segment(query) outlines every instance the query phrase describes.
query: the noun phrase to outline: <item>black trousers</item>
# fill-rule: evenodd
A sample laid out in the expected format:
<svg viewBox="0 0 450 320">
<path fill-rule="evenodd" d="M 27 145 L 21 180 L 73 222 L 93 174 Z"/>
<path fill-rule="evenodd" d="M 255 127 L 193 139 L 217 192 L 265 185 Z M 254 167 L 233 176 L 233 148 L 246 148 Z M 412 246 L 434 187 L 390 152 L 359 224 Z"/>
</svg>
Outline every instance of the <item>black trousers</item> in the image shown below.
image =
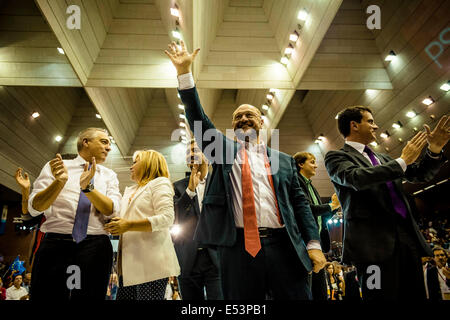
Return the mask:
<svg viewBox="0 0 450 320">
<path fill-rule="evenodd" d="M 356 264 L 357 272 L 361 287 L 363 300 L 391 300 L 426 300 L 424 278 L 421 261 L 422 254 L 418 242 L 414 237 L 413 229 L 408 225 L 406 220 L 399 220 L 402 218 L 396 218 L 397 237 L 393 255 L 388 259 L 379 263 L 363 264 Z M 374 283 L 373 278 L 374 272 L 367 268 L 374 264 L 380 268 L 381 284 L 381 288 L 377 289 L 370 285 Z"/>
<path fill-rule="evenodd" d="M 222 285 L 225 300 L 253 300 L 257 299 L 264 300 L 268 295 L 275 300 L 312 300 L 311 291 L 308 282 L 308 273 L 302 264 L 285 229 L 280 233 L 270 237 L 260 238 L 262 247 L 254 259 L 245 249 L 243 229 L 238 228 L 236 243 L 231 247 L 218 247 Z"/>
<path fill-rule="evenodd" d="M 327 300 L 327 283 L 325 269 L 323 268 L 317 273 L 312 272 L 312 277 L 311 286 L 312 296 L 313 300 L 318 300 L 322 301 Z"/>
<path fill-rule="evenodd" d="M 196 260 L 189 276 L 178 277 L 180 288 L 181 298 L 184 300 L 205 300 L 204 290 L 206 290 L 206 300 L 223 300 L 223 296 L 219 270 L 213 262 L 209 254 L 208 249 L 202 249 L 197 252 Z"/>
<path fill-rule="evenodd" d="M 30 299 L 35 300 L 105 300 L 106 293 L 112 265 L 112 259 L 113 253 L 111 243 L 107 235 L 89 236 L 77 245 L 72 239 L 70 235 L 46 234 L 36 254 L 35 260 L 32 271 Z M 75 278 L 77 273 L 67 268 L 70 266 L 78 266 L 80 271 L 80 289 L 75 288 L 70 290 L 68 284 L 74 285 L 76 282 Z"/>
</svg>

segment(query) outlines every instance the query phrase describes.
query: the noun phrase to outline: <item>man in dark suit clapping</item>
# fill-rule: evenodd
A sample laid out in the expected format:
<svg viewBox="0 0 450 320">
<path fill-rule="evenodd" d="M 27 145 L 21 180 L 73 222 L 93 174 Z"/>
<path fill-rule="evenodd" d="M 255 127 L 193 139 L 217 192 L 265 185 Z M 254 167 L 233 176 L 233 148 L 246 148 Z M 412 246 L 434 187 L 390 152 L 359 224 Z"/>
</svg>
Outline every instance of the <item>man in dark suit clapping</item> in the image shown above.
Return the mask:
<svg viewBox="0 0 450 320">
<path fill-rule="evenodd" d="M 194 239 L 194 235 L 201 212 L 202 207 L 202 203 L 207 186 L 210 181 L 208 173 L 208 162 L 197 146 L 195 140 L 191 140 L 187 162 L 191 172 L 190 176 L 178 181 L 174 182 L 175 197 L 174 195 L 175 222 L 180 228 L 180 233 L 174 237 L 174 243 L 181 270 L 181 274 L 179 277 L 179 282 L 181 294 L 183 300 L 205 300 L 204 290 L 206 290 L 206 296 L 207 300 L 222 300 L 223 297 L 218 266 L 218 259 L 216 250 L 204 247 Z"/>
<path fill-rule="evenodd" d="M 344 218 L 343 263 L 354 264 L 357 268 L 358 277 L 361 283 L 363 300 L 396 300 L 402 298 L 425 299 L 425 291 L 421 260 L 422 256 L 431 255 L 430 249 L 411 214 L 411 210 L 402 188 L 402 181 L 419 182 L 430 181 L 439 170 L 444 161 L 442 149 L 450 139 L 450 132 L 448 116 L 443 116 L 433 131 L 425 124 L 426 131 L 417 133 L 404 147 L 399 158 L 394 159 L 387 155 L 373 152 L 367 145 L 376 139 L 375 133 L 378 128 L 373 118 L 371 109 L 363 106 L 348 107 L 338 114 L 338 129 L 345 139 L 345 145 L 339 151 L 330 151 L 326 154 L 325 163 L 329 175 L 333 183 L 343 210 Z M 422 150 L 428 143 L 428 148 L 420 161 L 416 162 Z"/>
</svg>

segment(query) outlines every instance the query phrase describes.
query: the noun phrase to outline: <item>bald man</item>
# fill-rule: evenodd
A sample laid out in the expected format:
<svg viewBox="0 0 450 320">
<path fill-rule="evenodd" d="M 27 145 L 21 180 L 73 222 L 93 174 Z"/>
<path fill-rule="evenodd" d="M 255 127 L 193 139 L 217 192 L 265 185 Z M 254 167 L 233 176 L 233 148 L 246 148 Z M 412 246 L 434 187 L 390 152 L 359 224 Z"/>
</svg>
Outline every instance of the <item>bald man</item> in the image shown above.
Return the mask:
<svg viewBox="0 0 450 320">
<path fill-rule="evenodd" d="M 182 41 L 179 49 L 173 42 L 166 52 L 177 70 L 179 83 L 179 93 L 184 104 L 189 125 L 200 148 L 213 166 L 211 180 L 204 197 L 202 210 L 195 235 L 195 239 L 204 246 L 217 246 L 218 252 L 224 298 L 234 300 L 263 299 L 268 295 L 274 299 L 311 300 L 311 291 L 308 285 L 308 273 L 312 271 L 317 272 L 324 267 L 325 258 L 321 250 L 319 233 L 307 199 L 301 189 L 298 179 L 296 164 L 292 157 L 266 146 L 260 137 L 263 121 L 260 110 L 246 103 L 238 107 L 232 115 L 232 127 L 236 136 L 235 140 L 229 139 L 217 130 L 204 112 L 200 103 L 191 72 L 191 65 L 198 52 L 188 53 Z"/>
</svg>

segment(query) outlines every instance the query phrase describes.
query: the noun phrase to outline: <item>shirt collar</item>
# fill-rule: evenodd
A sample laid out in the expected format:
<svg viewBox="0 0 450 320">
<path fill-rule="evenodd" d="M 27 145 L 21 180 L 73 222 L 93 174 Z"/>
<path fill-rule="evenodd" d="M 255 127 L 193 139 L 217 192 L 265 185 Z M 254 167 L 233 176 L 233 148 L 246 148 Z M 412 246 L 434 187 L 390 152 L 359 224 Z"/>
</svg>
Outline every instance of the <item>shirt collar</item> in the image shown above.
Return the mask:
<svg viewBox="0 0 450 320">
<path fill-rule="evenodd" d="M 349 145 L 355 149 L 360 153 L 362 154 L 364 152 L 364 148 L 367 147 L 363 144 L 358 142 L 352 141 L 345 141 L 345 143 Z"/>
<path fill-rule="evenodd" d="M 81 155 L 77 154 L 79 155 L 74 159 L 72 160 L 76 166 L 84 166 L 86 162 L 81 156 Z M 101 169 L 101 165 L 97 164 L 96 166 L 96 170 L 98 173 Z"/>
<path fill-rule="evenodd" d="M 311 183 L 311 179 L 309 179 L 306 177 L 300 172 L 300 176 L 308 183 Z"/>
</svg>

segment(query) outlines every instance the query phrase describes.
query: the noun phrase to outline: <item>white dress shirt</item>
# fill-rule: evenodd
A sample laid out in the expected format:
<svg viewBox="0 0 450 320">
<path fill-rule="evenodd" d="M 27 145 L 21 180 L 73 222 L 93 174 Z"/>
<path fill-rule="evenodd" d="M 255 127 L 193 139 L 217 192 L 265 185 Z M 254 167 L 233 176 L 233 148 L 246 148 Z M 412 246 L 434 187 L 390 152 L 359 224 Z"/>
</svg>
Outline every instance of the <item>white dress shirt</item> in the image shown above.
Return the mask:
<svg viewBox="0 0 450 320">
<path fill-rule="evenodd" d="M 368 160 L 370 164 L 372 164 L 371 160 L 369 156 L 366 152 L 364 152 L 365 145 L 361 143 L 352 141 L 345 141 L 345 143 L 349 145 L 355 149 L 360 153 Z M 407 167 L 407 166 L 405 162 L 402 158 L 398 157 L 400 158 L 395 159 L 399 164 L 404 172 L 406 171 Z M 375 158 L 377 158 L 377 159 L 380 164 L 382 163 L 378 157 L 374 154 Z"/>
<path fill-rule="evenodd" d="M 72 234 L 73 227 L 80 194 L 80 176 L 84 170 L 84 166 L 86 162 L 79 154 L 78 157 L 72 160 L 63 160 L 68 172 L 69 177 L 65 185 L 52 205 L 44 212 L 46 220 L 41 227 L 41 231 L 45 233 L 49 232 L 65 234 Z M 103 227 L 106 220 L 119 215 L 120 209 L 121 195 L 119 189 L 119 183 L 115 172 L 97 163 L 94 178 L 94 185 L 96 190 L 105 195 L 113 201 L 113 214 L 107 217 L 97 211 L 92 204 L 87 232 L 88 235 L 95 235 L 108 234 Z M 47 163 L 34 183 L 32 192 L 29 198 L 28 209 L 32 216 L 36 216 L 42 213 L 33 208 L 32 204 L 36 195 L 47 188 L 55 179 L 51 171 L 49 163 Z"/>
<path fill-rule="evenodd" d="M 17 289 L 14 285 L 7 289 L 6 290 L 6 300 L 19 300 L 24 296 L 28 295 L 28 290 L 23 287 L 19 287 L 19 289 Z"/>
<path fill-rule="evenodd" d="M 203 180 L 199 182 L 198 186 L 196 187 L 195 192 L 192 192 L 189 188 L 189 187 L 186 188 L 186 192 L 192 200 L 197 194 L 198 205 L 199 203 L 200 213 L 202 209 L 202 201 L 203 201 L 206 184 L 206 180 L 208 176 L 208 174 L 206 174 Z"/>
<path fill-rule="evenodd" d="M 281 228 L 285 226 L 280 224 L 277 215 L 276 198 L 273 190 L 270 184 L 265 166 L 265 155 L 266 149 L 265 145 L 262 141 L 260 144 L 249 144 L 249 150 L 247 150 L 248 160 L 251 171 L 256 211 L 257 223 L 258 227 L 277 228 Z M 236 227 L 243 228 L 242 190 L 241 167 L 242 160 L 240 152 L 238 152 L 230 173 L 230 177 L 232 186 L 232 208 Z M 188 73 L 178 76 L 179 86 L 180 90 L 192 89 L 195 85 L 192 73 Z M 316 249 L 321 250 L 320 242 L 316 240 L 312 240 L 308 242 L 307 249 Z"/>
</svg>

